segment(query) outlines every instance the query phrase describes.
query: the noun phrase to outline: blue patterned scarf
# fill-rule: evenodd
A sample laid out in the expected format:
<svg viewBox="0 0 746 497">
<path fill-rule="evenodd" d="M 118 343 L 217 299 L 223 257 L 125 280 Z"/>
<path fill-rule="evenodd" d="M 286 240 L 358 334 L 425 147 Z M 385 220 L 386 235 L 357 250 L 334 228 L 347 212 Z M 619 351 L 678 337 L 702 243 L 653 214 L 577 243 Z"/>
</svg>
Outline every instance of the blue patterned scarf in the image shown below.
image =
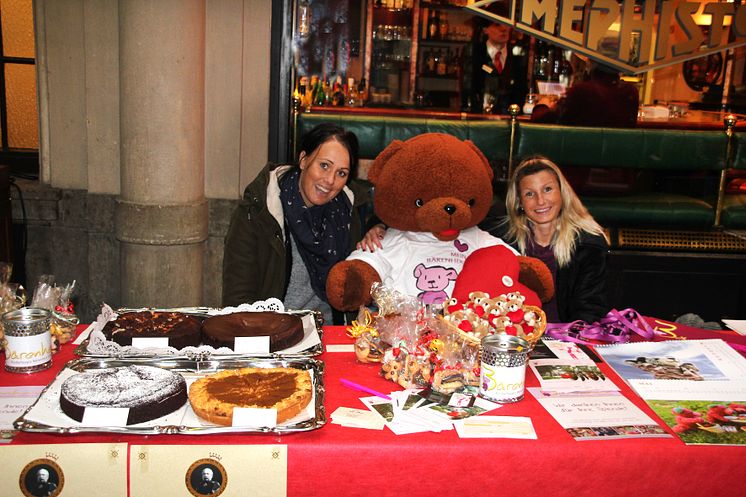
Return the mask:
<svg viewBox="0 0 746 497">
<path fill-rule="evenodd" d="M 327 301 L 325 288 L 328 272 L 334 264 L 346 258 L 349 253 L 349 236 L 352 207 L 346 195 L 342 191 L 331 201 L 323 205 L 307 207 L 301 195 L 299 182 L 300 170 L 296 168 L 285 174 L 280 180 L 280 193 L 286 225 L 291 234 L 310 276 L 311 285 L 315 293 L 323 300 Z"/>
</svg>

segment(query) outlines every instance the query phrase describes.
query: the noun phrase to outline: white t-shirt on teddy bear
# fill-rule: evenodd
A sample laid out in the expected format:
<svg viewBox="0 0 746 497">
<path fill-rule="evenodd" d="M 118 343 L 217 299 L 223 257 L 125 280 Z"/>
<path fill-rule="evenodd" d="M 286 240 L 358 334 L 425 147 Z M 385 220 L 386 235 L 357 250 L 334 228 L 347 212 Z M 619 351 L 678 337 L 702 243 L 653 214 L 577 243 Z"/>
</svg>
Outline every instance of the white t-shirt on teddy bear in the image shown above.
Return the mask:
<svg viewBox="0 0 746 497">
<path fill-rule="evenodd" d="M 372 252 L 356 250 L 349 255 L 348 260 L 357 259 L 370 264 L 378 273 L 385 286 L 406 294 L 419 297 L 424 303 L 437 304 L 446 301 L 450 296 L 456 280 L 466 258 L 477 249 L 497 245 L 504 245 L 517 254 L 515 250 L 499 238 L 493 236 L 477 227 L 473 227 L 462 231 L 456 240 L 447 242 L 438 240 L 434 235 L 428 232 L 401 231 L 393 228 L 388 229 L 382 242 L 383 248 Z"/>
</svg>

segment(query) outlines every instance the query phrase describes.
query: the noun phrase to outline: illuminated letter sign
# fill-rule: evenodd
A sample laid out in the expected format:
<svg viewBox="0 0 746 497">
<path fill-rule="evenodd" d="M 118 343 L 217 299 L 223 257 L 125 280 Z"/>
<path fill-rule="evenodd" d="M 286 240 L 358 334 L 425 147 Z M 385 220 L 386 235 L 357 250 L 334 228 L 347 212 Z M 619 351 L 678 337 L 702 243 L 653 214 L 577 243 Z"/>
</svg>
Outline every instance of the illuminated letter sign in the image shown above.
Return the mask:
<svg viewBox="0 0 746 497">
<path fill-rule="evenodd" d="M 746 6 L 724 1 L 645 0 L 481 0 L 465 7 L 485 18 L 507 25 L 527 34 L 579 53 L 628 73 L 640 73 L 746 44 Z"/>
</svg>

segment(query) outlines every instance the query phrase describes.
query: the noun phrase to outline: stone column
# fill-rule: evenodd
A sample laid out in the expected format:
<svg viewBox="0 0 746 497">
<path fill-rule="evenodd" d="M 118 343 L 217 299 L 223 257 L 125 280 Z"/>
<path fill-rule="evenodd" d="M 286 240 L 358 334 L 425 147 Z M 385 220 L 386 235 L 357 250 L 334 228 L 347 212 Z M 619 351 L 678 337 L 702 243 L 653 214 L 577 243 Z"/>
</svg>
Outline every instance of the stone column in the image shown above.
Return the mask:
<svg viewBox="0 0 746 497">
<path fill-rule="evenodd" d="M 127 306 L 192 306 L 202 304 L 204 243 L 207 237 L 208 213 L 204 190 L 204 74 L 205 0 L 119 0 L 120 80 L 121 194 L 117 204 L 116 235 L 120 243 L 122 305 Z"/>
</svg>

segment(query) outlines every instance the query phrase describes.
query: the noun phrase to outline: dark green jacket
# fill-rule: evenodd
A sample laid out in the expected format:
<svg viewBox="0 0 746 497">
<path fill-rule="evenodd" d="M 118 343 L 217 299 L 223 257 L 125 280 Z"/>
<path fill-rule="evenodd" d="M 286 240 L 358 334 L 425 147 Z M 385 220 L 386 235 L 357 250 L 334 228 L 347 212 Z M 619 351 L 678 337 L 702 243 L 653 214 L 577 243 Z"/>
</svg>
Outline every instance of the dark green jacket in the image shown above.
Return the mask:
<svg viewBox="0 0 746 497">
<path fill-rule="evenodd" d="M 224 306 L 234 306 L 274 297 L 284 300 L 290 273 L 290 247 L 286 242 L 282 208 L 279 195 L 278 178 L 294 166 L 268 164 L 245 189 L 243 199 L 233 213 L 225 242 L 223 265 L 223 292 L 222 301 Z M 350 251 L 354 249 L 357 242 L 362 238 L 369 195 L 367 190 L 362 184 L 352 181 L 343 189 L 343 194 L 347 194 L 353 206 L 350 239 Z"/>
</svg>

